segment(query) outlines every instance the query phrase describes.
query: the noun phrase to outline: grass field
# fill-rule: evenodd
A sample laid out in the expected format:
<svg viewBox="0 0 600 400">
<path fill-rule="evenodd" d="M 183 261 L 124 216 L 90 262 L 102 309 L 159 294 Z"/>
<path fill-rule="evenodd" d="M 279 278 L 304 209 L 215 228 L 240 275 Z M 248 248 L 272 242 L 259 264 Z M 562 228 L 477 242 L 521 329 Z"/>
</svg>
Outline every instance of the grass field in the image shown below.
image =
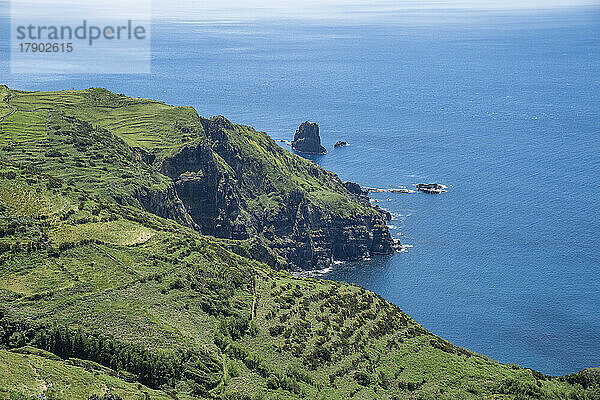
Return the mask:
<svg viewBox="0 0 600 400">
<path fill-rule="evenodd" d="M 134 99 L 120 95 L 116 95 L 104 89 L 91 89 L 82 91 L 38 92 L 14 92 L 14 96 L 10 100 L 10 104 L 17 109 L 26 111 L 41 110 L 53 110 L 65 112 L 97 126 L 108 129 L 120 137 L 131 146 L 154 150 L 163 156 L 171 155 L 186 144 L 193 143 L 203 131 L 201 125 L 197 120 L 197 114 L 192 108 L 184 107 L 174 107 L 166 105 L 157 101 L 144 99 Z"/>
</svg>

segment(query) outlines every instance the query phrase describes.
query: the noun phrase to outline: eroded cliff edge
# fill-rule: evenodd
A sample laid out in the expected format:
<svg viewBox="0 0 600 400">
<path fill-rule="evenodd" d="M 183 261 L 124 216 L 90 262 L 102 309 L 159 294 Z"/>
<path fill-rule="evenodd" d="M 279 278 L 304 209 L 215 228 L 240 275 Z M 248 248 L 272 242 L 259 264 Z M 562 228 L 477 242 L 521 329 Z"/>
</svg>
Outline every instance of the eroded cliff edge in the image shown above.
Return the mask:
<svg viewBox="0 0 600 400">
<path fill-rule="evenodd" d="M 334 174 L 281 148 L 268 136 L 251 128 L 232 124 L 223 117 L 200 120 L 208 142 L 185 147 L 160 162 L 160 172 L 173 180 L 178 197 L 202 233 L 228 239 L 251 240 L 265 244 L 279 264 L 292 268 L 310 269 L 329 266 L 335 260 L 359 260 L 375 254 L 391 254 L 394 250 L 394 244 L 386 224 L 390 214 L 371 205 L 358 186 L 343 182 Z"/>
<path fill-rule="evenodd" d="M 175 107 L 153 100 L 132 98 L 102 89 L 61 92 L 25 92 L 3 88 L 3 102 L 15 109 L 15 121 L 21 115 L 34 119 L 39 126 L 28 125 L 27 129 L 40 132 L 35 149 L 16 142 L 5 145 L 4 157 L 8 160 L 60 178 L 76 186 L 118 203 L 143 208 L 159 216 L 171 219 L 208 235 L 223 239 L 223 243 L 234 250 L 264 261 L 277 268 L 296 269 L 324 268 L 336 260 L 359 260 L 375 254 L 391 254 L 395 246 L 385 223 L 390 214 L 370 204 L 358 185 L 344 182 L 335 174 L 278 146 L 268 135 L 246 126 L 233 124 L 224 117 L 201 118 L 192 107 Z"/>
</svg>

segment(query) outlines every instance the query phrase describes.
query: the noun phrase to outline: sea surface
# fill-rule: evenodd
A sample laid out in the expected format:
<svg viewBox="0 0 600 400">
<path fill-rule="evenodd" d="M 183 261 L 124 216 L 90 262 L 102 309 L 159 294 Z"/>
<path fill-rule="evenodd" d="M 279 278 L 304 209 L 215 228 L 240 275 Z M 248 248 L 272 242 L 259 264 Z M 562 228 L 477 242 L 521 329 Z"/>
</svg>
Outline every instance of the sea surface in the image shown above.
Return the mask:
<svg viewBox="0 0 600 400">
<path fill-rule="evenodd" d="M 152 29 L 152 75 L 24 75 L 8 73 L 8 32 L 6 15 L 0 19 L 0 83 L 23 90 L 40 90 L 102 87 L 132 96 L 154 98 L 176 105 L 193 105 L 202 116 L 224 115 L 235 122 L 251 125 L 275 137 L 290 140 L 299 124 L 306 119 L 320 123 L 322 142 L 331 152 L 312 159 L 347 180 L 377 188 L 407 187 L 420 182 L 438 182 L 449 186 L 443 195 L 377 193 L 370 196 L 394 215 L 391 232 L 407 246 L 407 251 L 358 263 L 338 264 L 320 277 L 357 283 L 395 303 L 433 333 L 505 363 L 515 363 L 551 374 L 564 374 L 600 364 L 600 7 L 541 11 L 487 11 L 465 10 L 400 13 L 361 19 L 212 22 L 191 19 L 155 20 Z M 349 141 L 350 146 L 332 150 L 337 140 Z"/>
</svg>

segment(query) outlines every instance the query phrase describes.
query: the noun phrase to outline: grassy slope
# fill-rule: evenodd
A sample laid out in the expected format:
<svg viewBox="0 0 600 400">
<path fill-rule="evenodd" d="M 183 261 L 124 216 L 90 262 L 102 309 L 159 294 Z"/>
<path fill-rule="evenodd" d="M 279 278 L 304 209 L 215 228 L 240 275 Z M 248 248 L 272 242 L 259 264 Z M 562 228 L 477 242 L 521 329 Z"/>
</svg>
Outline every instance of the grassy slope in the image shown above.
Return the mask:
<svg viewBox="0 0 600 400">
<path fill-rule="evenodd" d="M 93 125 L 94 130 L 106 129 L 132 147 L 141 149 L 155 156 L 156 163 L 175 154 L 184 147 L 205 143 L 216 145 L 214 138 L 207 137 L 201 119 L 193 108 L 169 106 L 157 101 L 145 99 L 135 99 L 112 93 L 104 89 L 90 89 L 81 91 L 27 92 L 3 89 L 8 95 L 6 103 L 18 111 L 0 124 L 3 131 L 11 133 L 3 138 L 5 144 L 12 145 L 12 152 L 5 151 L 5 156 L 18 159 L 25 138 L 41 140 L 45 138 L 44 125 L 48 119 L 58 120 L 63 114 L 76 117 Z M 236 177 L 252 196 L 247 198 L 249 211 L 268 209 L 275 212 L 284 203 L 280 200 L 295 190 L 303 190 L 317 204 L 343 216 L 375 213 L 372 209 L 356 202 L 347 192 L 335 174 L 326 171 L 310 162 L 281 149 L 268 135 L 245 126 L 227 124 L 229 140 L 235 152 L 239 152 L 244 161 L 243 172 Z M 94 161 L 102 160 L 93 148 L 89 151 L 80 151 L 72 155 L 76 162 L 69 170 L 74 180 L 83 175 L 89 176 L 93 171 L 107 166 Z M 222 170 L 232 172 L 236 169 L 223 160 L 215 148 L 215 157 L 222 162 Z M 138 180 L 139 171 L 133 171 L 127 179 L 145 183 L 148 173 Z M 127 180 L 117 176 L 111 182 L 115 188 L 123 183 L 130 184 Z M 84 183 L 87 190 L 94 191 L 99 189 L 97 182 Z M 152 178 L 153 185 L 160 185 L 160 177 L 155 174 Z M 51 137 L 44 143 L 54 148 L 56 140 Z M 40 157 L 26 145 L 29 156 Z M 113 172 L 110 166 L 115 162 L 107 159 L 109 172 Z M 85 150 L 85 142 L 78 150 Z M 131 194 L 123 190 L 123 195 Z"/>
<path fill-rule="evenodd" d="M 190 107 L 173 107 L 157 101 L 145 99 L 134 99 L 121 95 L 117 95 L 103 89 L 90 89 L 82 91 L 35 92 L 11 91 L 10 104 L 17 109 L 25 111 L 42 110 L 57 110 L 107 129 L 124 139 L 130 146 L 154 150 L 161 156 L 171 155 L 187 143 L 196 143 L 201 139 L 202 128 L 197 119 L 197 113 Z"/>
<path fill-rule="evenodd" d="M 151 399 L 163 400 L 172 399 L 166 393 L 150 389 L 134 382 L 130 383 L 119 378 L 114 371 L 103 368 L 86 368 L 74 365 L 75 360 L 64 360 L 32 348 L 12 351 L 0 350 L 0 364 L 11 368 L 0 368 L 0 399 L 5 400 L 29 399 L 32 394 L 45 394 L 49 398 L 86 399 L 93 394 L 102 395 L 109 393 L 131 400 L 145 400 L 147 394 Z"/>
<path fill-rule="evenodd" d="M 263 195 L 252 199 L 248 199 L 251 211 L 263 209 L 276 211 L 277 207 L 283 207 L 281 196 L 287 196 L 294 190 L 301 190 L 309 194 L 309 198 L 315 203 L 333 211 L 342 216 L 351 217 L 355 215 L 374 213 L 373 210 L 352 200 L 336 175 L 321 168 L 312 163 L 281 148 L 267 135 L 247 126 L 235 125 L 228 136 L 234 147 L 241 150 L 242 159 L 260 161 L 242 165 L 244 179 L 262 180 L 262 185 L 265 193 L 272 193 L 268 195 Z M 274 190 L 267 190 L 264 186 L 272 186 Z M 255 184 L 251 186 L 261 186 Z"/>
<path fill-rule="evenodd" d="M 116 205 L 49 177 L 10 166 L 0 168 L 1 239 L 0 298 L 15 320 L 58 323 L 111 335 L 125 342 L 140 344 L 154 353 L 176 349 L 198 349 L 211 355 L 218 368 L 202 392 L 186 377 L 172 385 L 180 395 L 193 392 L 224 398 L 447 398 L 514 398 L 520 392 L 523 398 L 586 398 L 583 389 L 521 369 L 508 367 L 453 345 L 429 333 L 391 304 L 358 286 L 326 281 L 296 278 L 235 255 L 186 228 L 130 207 Z M 69 390 L 95 393 L 107 378 L 102 375 L 88 381 L 77 368 L 27 355 L 29 364 L 48 373 L 47 382 L 55 384 L 54 398 L 74 398 Z M 0 357 L 14 357 L 21 369 L 0 369 L 0 386 L 29 395 L 40 392 L 40 380 L 32 380 L 23 357 L 2 351 Z M 128 386 L 121 382 L 109 384 L 117 389 Z M 79 384 L 65 385 L 71 375 Z"/>
<path fill-rule="evenodd" d="M 92 188 L 101 193 L 115 189 L 115 194 L 123 196 L 130 195 L 135 185 L 153 188 L 165 188 L 168 179 L 152 171 L 137 159 L 135 155 L 125 143 L 107 131 L 67 117 L 61 113 L 50 110 L 50 106 L 45 103 L 34 103 L 24 107 L 16 98 L 11 98 L 11 106 L 17 111 L 0 121 L 1 138 L 0 143 L 3 147 L 0 154 L 6 159 L 31 167 L 36 167 L 57 177 L 71 181 L 78 181 L 80 186 Z"/>
</svg>

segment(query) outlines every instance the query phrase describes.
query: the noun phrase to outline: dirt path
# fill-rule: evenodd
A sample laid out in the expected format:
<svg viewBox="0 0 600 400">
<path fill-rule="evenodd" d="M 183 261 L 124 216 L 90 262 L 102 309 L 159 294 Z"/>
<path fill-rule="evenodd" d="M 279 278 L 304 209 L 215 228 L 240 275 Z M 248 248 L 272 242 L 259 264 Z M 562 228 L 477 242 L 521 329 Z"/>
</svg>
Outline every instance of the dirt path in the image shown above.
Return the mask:
<svg viewBox="0 0 600 400">
<path fill-rule="evenodd" d="M 48 389 L 48 384 L 39 373 L 37 369 L 37 368 L 34 367 L 32 363 L 28 361 L 28 364 L 33 371 L 35 375 L 36 379 L 40 384 L 40 388 L 43 393 L 47 391 Z"/>
</svg>

